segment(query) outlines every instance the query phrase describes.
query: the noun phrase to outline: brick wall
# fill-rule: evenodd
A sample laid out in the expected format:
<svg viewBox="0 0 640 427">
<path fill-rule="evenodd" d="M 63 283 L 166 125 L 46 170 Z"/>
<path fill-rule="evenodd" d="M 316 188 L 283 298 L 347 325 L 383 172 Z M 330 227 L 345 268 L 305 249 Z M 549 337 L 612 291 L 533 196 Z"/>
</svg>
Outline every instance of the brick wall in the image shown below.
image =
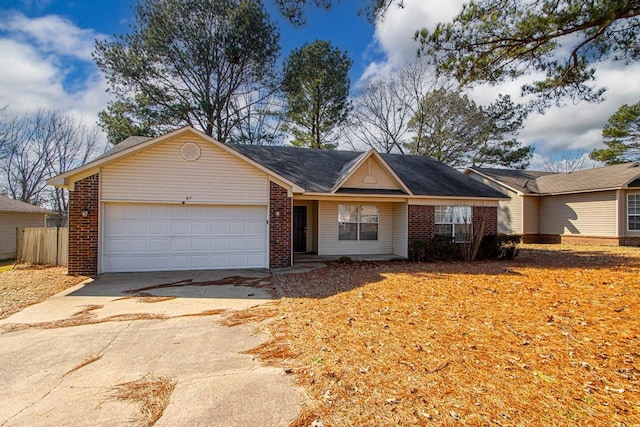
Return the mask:
<svg viewBox="0 0 640 427">
<path fill-rule="evenodd" d="M 269 268 L 276 268 L 291 266 L 292 254 L 292 198 L 287 196 L 287 190 L 277 184 L 270 182 L 270 201 L 269 224 Z"/>
<path fill-rule="evenodd" d="M 68 270 L 69 274 L 96 275 L 98 263 L 98 236 L 99 192 L 99 174 L 94 174 L 75 183 L 74 190 L 69 192 L 69 239 Z M 86 218 L 82 216 L 82 210 L 88 209 L 89 213 Z"/>
<path fill-rule="evenodd" d="M 408 240 L 409 244 L 416 240 L 431 240 L 434 236 L 435 207 L 422 205 L 408 205 Z M 473 224 L 479 224 L 483 219 L 485 222 L 484 235 L 496 234 L 497 230 L 497 207 L 473 207 Z"/>
<path fill-rule="evenodd" d="M 477 206 L 472 208 L 473 212 L 473 221 L 474 227 L 478 226 L 484 219 L 485 223 L 484 234 L 485 235 L 497 234 L 497 207 L 481 207 Z"/>
<path fill-rule="evenodd" d="M 435 210 L 434 206 L 416 205 L 408 205 L 408 241 L 410 245 L 412 241 L 421 240 L 429 240 L 433 238 L 434 233 Z"/>
</svg>

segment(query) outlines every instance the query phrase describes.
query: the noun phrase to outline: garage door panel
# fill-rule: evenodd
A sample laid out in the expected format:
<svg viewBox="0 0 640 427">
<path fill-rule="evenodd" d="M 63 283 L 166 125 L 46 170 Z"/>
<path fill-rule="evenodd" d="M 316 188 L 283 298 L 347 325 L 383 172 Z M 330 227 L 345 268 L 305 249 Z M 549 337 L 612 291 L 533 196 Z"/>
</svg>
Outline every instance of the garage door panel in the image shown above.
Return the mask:
<svg viewBox="0 0 640 427">
<path fill-rule="evenodd" d="M 170 207 L 166 206 L 165 206 L 154 205 L 150 207 L 149 216 L 149 218 L 156 219 L 164 219 L 166 220 L 171 219 L 171 211 Z"/>
<path fill-rule="evenodd" d="M 251 238 L 247 239 L 247 250 L 250 251 L 257 251 L 261 252 L 265 250 L 265 243 L 264 239 L 260 238 Z"/>
<path fill-rule="evenodd" d="M 210 247 L 212 251 L 226 251 L 228 247 L 228 240 L 225 238 L 212 238 L 210 241 Z"/>
<path fill-rule="evenodd" d="M 151 221 L 149 224 L 149 231 L 151 234 L 158 235 L 166 235 L 168 234 L 169 226 L 169 222 L 165 220 L 166 221 Z"/>
<path fill-rule="evenodd" d="M 202 206 L 105 203 L 104 210 L 102 270 L 106 272 L 127 271 L 148 271 L 235 268 L 267 268 L 267 207 L 217 206 Z"/>
<path fill-rule="evenodd" d="M 150 244 L 149 252 L 152 253 L 156 252 L 165 253 L 171 249 L 171 240 L 168 238 L 158 238 L 154 237 L 149 240 Z"/>
<path fill-rule="evenodd" d="M 170 224 L 171 234 L 176 235 L 189 235 L 190 233 L 190 222 L 186 220 L 174 220 L 170 222 Z"/>
<path fill-rule="evenodd" d="M 128 229 L 129 234 L 136 235 L 147 235 L 149 232 L 148 223 L 144 221 L 131 221 L 129 224 L 129 231 Z"/>
<path fill-rule="evenodd" d="M 197 221 L 193 221 L 191 224 L 191 234 L 194 235 L 208 235 L 209 233 L 209 222 L 207 221 L 203 221 L 199 220 Z"/>
</svg>

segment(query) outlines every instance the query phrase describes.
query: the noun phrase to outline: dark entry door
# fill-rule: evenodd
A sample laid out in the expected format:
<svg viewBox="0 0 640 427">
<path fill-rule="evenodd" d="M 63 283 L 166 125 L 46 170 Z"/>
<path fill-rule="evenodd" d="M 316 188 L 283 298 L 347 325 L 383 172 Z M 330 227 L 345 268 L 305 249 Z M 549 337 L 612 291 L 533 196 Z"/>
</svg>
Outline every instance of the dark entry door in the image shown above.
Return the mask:
<svg viewBox="0 0 640 427">
<path fill-rule="evenodd" d="M 294 228 L 293 237 L 293 248 L 294 252 L 306 252 L 306 238 L 307 216 L 307 206 L 294 206 L 293 215 L 293 230 Z"/>
</svg>

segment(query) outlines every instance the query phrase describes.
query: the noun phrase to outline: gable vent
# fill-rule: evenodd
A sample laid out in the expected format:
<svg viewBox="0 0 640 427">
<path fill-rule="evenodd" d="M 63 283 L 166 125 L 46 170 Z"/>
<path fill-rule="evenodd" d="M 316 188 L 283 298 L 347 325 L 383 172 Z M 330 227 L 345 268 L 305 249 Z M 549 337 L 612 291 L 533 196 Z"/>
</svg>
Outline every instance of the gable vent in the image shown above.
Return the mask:
<svg viewBox="0 0 640 427">
<path fill-rule="evenodd" d="M 185 160 L 191 161 L 195 161 L 199 158 L 201 153 L 200 148 L 196 143 L 192 142 L 188 142 L 183 145 L 181 150 L 182 156 Z"/>
</svg>

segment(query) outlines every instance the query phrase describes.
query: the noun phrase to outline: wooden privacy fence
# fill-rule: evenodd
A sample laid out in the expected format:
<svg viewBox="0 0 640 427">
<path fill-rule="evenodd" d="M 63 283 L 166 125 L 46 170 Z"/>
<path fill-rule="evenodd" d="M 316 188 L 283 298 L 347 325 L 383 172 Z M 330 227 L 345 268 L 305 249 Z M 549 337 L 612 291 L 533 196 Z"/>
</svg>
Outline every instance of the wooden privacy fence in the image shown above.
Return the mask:
<svg viewBox="0 0 640 427">
<path fill-rule="evenodd" d="M 25 228 L 21 261 L 35 264 L 62 265 L 66 266 L 68 262 L 68 227 L 62 227 L 58 228 L 52 227 L 46 228 Z"/>
</svg>

